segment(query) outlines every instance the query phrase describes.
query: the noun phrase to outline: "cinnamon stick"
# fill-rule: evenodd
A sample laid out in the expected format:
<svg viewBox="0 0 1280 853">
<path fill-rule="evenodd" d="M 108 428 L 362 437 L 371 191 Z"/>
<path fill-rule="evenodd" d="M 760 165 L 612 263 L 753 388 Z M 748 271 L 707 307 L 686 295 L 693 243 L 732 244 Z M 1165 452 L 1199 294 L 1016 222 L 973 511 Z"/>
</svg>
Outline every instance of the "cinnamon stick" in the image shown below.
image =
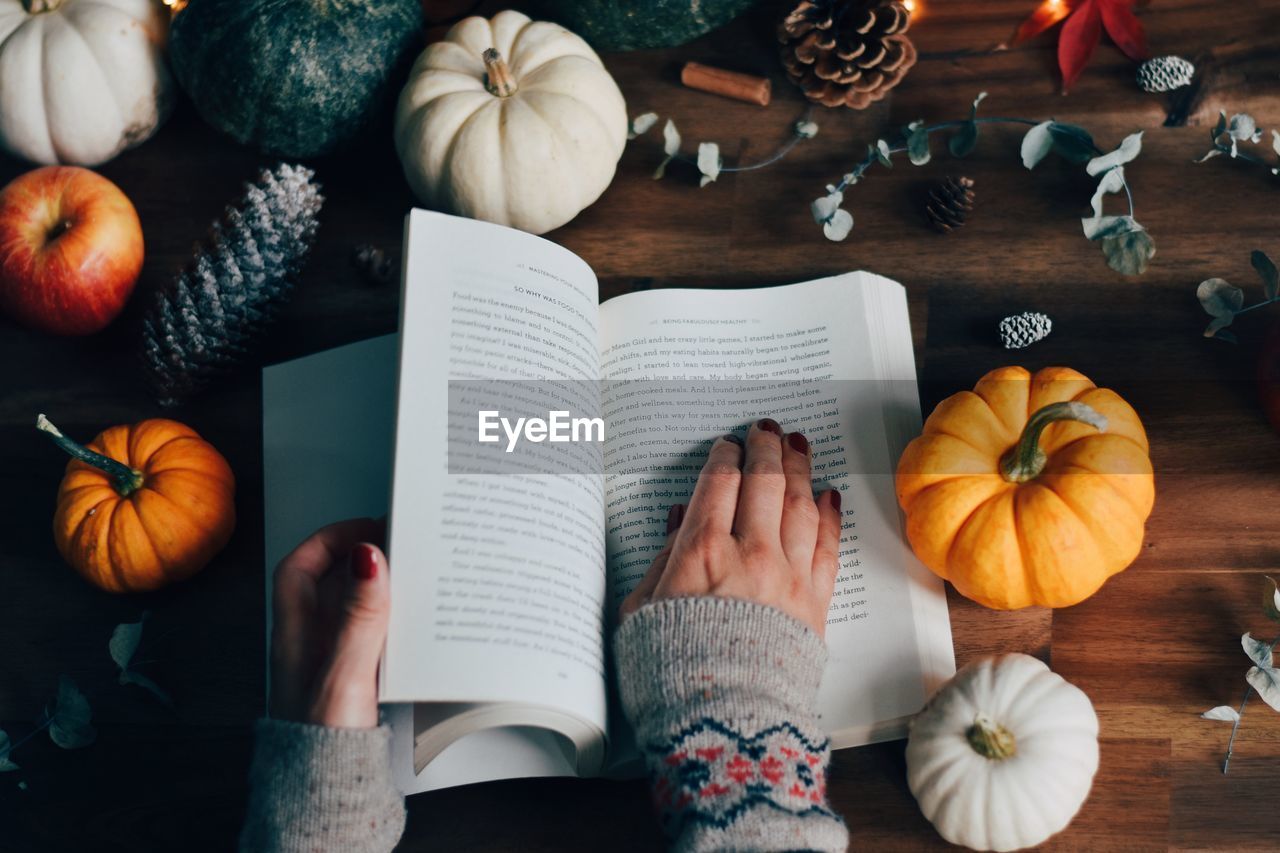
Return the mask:
<svg viewBox="0 0 1280 853">
<path fill-rule="evenodd" d="M 682 66 L 681 82 L 687 87 L 762 106 L 767 106 L 771 98 L 771 83 L 769 79 L 748 74 L 718 68 L 691 61 Z"/>
</svg>

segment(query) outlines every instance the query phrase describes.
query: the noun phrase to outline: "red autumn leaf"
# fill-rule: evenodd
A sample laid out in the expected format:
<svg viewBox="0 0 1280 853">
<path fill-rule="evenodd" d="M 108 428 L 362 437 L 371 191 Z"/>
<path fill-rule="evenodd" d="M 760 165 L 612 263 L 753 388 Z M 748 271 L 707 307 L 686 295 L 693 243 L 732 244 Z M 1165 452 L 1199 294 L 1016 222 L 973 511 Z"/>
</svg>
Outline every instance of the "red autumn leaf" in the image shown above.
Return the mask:
<svg viewBox="0 0 1280 853">
<path fill-rule="evenodd" d="M 1120 50 L 1133 61 L 1144 61 L 1149 55 L 1144 29 L 1140 21 L 1133 13 L 1129 0 L 1102 0 L 1102 21 L 1109 36 Z"/>
<path fill-rule="evenodd" d="M 1099 7 L 1099 0 L 1086 0 L 1075 8 L 1061 30 L 1058 47 L 1058 58 L 1063 80 L 1062 85 L 1064 94 L 1071 87 L 1089 61 L 1100 40 L 1102 27 L 1102 17 Z"/>
<path fill-rule="evenodd" d="M 1014 46 L 1043 32 L 1069 15 L 1073 6 L 1066 0 L 1059 0 L 1055 2 L 1044 0 L 1028 17 L 1023 20 L 1006 46 Z"/>
</svg>

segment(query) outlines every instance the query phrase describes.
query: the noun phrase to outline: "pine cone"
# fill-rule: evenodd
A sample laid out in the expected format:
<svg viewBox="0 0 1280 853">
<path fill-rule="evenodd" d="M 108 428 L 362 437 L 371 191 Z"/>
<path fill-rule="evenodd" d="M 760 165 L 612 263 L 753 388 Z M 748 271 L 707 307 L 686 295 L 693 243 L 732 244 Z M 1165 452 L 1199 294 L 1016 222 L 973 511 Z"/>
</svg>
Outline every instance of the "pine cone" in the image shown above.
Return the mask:
<svg viewBox="0 0 1280 853">
<path fill-rule="evenodd" d="M 1041 313 L 1031 312 L 1024 312 L 1020 314 L 1004 318 L 999 325 L 999 330 L 1002 344 L 1007 349 L 1018 349 L 1026 347 L 1047 337 L 1052 328 L 1051 318 Z"/>
<path fill-rule="evenodd" d="M 370 284 L 383 285 L 390 283 L 393 279 L 396 271 L 395 264 L 382 248 L 369 244 L 359 244 L 353 247 L 351 258 L 352 264 Z"/>
<path fill-rule="evenodd" d="M 916 51 L 906 34 L 911 15 L 900 1 L 894 0 L 801 0 L 778 26 L 778 38 L 782 46 L 782 62 L 791 81 L 801 88 L 809 99 L 831 107 L 844 105 L 861 110 L 882 98 L 899 83 L 918 58 Z"/>
<path fill-rule="evenodd" d="M 1177 56 L 1164 56 L 1147 60 L 1140 65 L 1137 74 L 1137 82 L 1144 91 L 1151 93 L 1167 92 L 1190 84 L 1195 74 L 1195 66 L 1187 60 Z"/>
<path fill-rule="evenodd" d="M 144 320 L 142 353 L 147 378 L 161 406 L 177 405 L 219 375 L 245 361 L 257 336 L 271 323 L 290 294 L 315 237 L 318 224 L 317 215 L 323 201 L 310 169 L 282 164 L 273 171 L 262 170 L 256 183 L 246 185 L 245 195 L 214 224 L 205 243 L 198 247 L 191 262 L 170 286 L 157 292 Z"/>
<path fill-rule="evenodd" d="M 945 233 L 963 225 L 967 214 L 973 209 L 974 193 L 974 181 L 967 177 L 955 178 L 948 176 L 930 192 L 926 208 L 926 215 L 938 231 Z"/>
</svg>

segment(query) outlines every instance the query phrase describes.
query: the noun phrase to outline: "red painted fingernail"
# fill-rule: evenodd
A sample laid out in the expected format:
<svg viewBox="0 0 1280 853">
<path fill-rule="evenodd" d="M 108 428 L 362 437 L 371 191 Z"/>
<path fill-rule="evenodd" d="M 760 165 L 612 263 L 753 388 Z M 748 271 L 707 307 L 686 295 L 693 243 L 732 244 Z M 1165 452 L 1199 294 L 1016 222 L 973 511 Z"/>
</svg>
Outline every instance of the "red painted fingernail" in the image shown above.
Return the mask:
<svg viewBox="0 0 1280 853">
<path fill-rule="evenodd" d="M 772 433 L 782 438 L 783 432 L 778 422 L 770 418 L 765 418 L 757 421 L 756 426 L 758 429 Z"/>
<path fill-rule="evenodd" d="M 666 533 L 669 535 L 678 529 L 683 520 L 685 512 L 685 507 L 681 504 L 673 504 L 669 510 L 666 527 Z"/>
<path fill-rule="evenodd" d="M 809 443 L 806 437 L 802 433 L 796 432 L 792 432 L 787 435 L 787 441 L 790 447 L 797 452 L 807 455 L 809 451 Z"/>
<path fill-rule="evenodd" d="M 378 561 L 375 548 L 370 544 L 360 543 L 353 548 L 350 555 L 350 570 L 354 578 L 361 580 L 371 580 L 376 577 L 378 569 Z"/>
<path fill-rule="evenodd" d="M 837 489 L 833 489 L 831 492 L 831 499 L 833 507 L 838 513 L 841 509 L 841 492 Z"/>
<path fill-rule="evenodd" d="M 722 438 L 726 441 L 734 444 L 740 447 L 744 446 L 743 440 L 738 436 L 734 434 L 725 434 Z"/>
</svg>

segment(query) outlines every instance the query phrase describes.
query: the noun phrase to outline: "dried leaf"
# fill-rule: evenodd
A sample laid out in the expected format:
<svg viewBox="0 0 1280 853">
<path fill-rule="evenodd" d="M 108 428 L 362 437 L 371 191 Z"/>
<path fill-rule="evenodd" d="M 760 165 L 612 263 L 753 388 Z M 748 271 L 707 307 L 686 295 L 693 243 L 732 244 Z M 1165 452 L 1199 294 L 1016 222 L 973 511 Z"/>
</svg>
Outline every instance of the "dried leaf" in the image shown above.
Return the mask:
<svg viewBox="0 0 1280 853">
<path fill-rule="evenodd" d="M 1015 46 L 1026 40 L 1048 29 L 1071 13 L 1070 4 L 1063 2 L 1054 3 L 1042 2 L 1020 24 L 1010 42 L 1009 46 Z"/>
<path fill-rule="evenodd" d="M 1062 79 L 1062 88 L 1064 93 L 1070 89 L 1092 56 L 1100 40 L 1102 29 L 1101 15 L 1096 0 L 1085 0 L 1075 7 L 1061 30 L 1058 47 L 1058 58 Z"/>
<path fill-rule="evenodd" d="M 1254 250 L 1251 255 L 1251 264 L 1263 281 L 1264 292 L 1268 300 L 1276 299 L 1280 291 L 1280 276 L 1275 265 L 1266 253 L 1259 250 Z"/>
<path fill-rule="evenodd" d="M 1275 580 L 1269 576 L 1265 577 L 1266 584 L 1264 591 L 1264 612 L 1269 619 L 1280 622 L 1280 588 Z"/>
<path fill-rule="evenodd" d="M 1025 135 L 1022 141 L 1020 151 L 1023 164 L 1028 170 L 1033 169 L 1049 152 L 1053 147 L 1054 143 L 1051 128 L 1053 124 L 1052 119 L 1033 126 Z"/>
<path fill-rule="evenodd" d="M 1241 636 L 1241 644 L 1246 654 L 1253 663 L 1259 667 L 1270 670 L 1273 666 L 1272 653 L 1270 644 L 1252 637 L 1250 631 Z"/>
<path fill-rule="evenodd" d="M 648 112 L 635 117 L 630 122 L 627 137 L 629 139 L 633 139 L 645 133 L 655 125 L 659 117 L 655 112 Z"/>
<path fill-rule="evenodd" d="M 824 234 L 829 240 L 838 242 L 842 241 L 847 237 L 854 223 L 853 216 L 846 210 L 840 209 L 835 211 L 832 217 L 824 223 Z"/>
<path fill-rule="evenodd" d="M 145 612 L 141 620 L 135 623 L 123 623 L 116 626 L 109 641 L 109 653 L 114 663 L 122 670 L 127 670 L 135 654 L 140 641 L 146 615 Z"/>
<path fill-rule="evenodd" d="M 1149 261 L 1155 254 L 1154 242 L 1145 230 L 1136 230 L 1102 238 L 1102 251 L 1112 269 L 1124 275 L 1138 275 L 1144 273 Z"/>
<path fill-rule="evenodd" d="M 921 166 L 930 162 L 931 156 L 929 145 L 929 134 L 923 122 L 914 122 L 908 127 L 907 149 L 910 162 L 914 165 Z"/>
<path fill-rule="evenodd" d="M 1232 316 L 1242 307 L 1244 299 L 1243 291 L 1220 278 L 1211 278 L 1201 282 L 1196 291 L 1197 298 L 1207 313 L 1214 317 Z"/>
<path fill-rule="evenodd" d="M 663 133 L 664 141 L 664 153 L 668 158 L 675 157 L 679 152 L 682 141 L 681 137 L 672 120 L 668 119 L 664 127 Z"/>
<path fill-rule="evenodd" d="M 1061 156 L 1074 163 L 1086 163 L 1096 155 L 1097 147 L 1091 135 L 1083 128 L 1073 125 L 1053 122 L 1049 129 L 1053 140 L 1054 150 Z"/>
<path fill-rule="evenodd" d="M 699 186 L 704 187 L 708 184 L 715 181 L 721 171 L 722 163 L 717 142 L 704 142 L 699 145 L 697 160 L 697 166 L 702 176 Z"/>
<path fill-rule="evenodd" d="M 11 742 L 9 737 L 5 731 L 0 730 L 0 772 L 7 772 L 20 769 L 20 766 L 10 760 L 9 755 L 11 748 Z"/>
<path fill-rule="evenodd" d="M 1126 137 L 1118 147 L 1113 151 L 1090 160 L 1086 168 L 1087 174 L 1095 176 L 1108 170 L 1132 161 L 1141 151 L 1142 130 Z"/>
<path fill-rule="evenodd" d="M 51 740 L 60 747 L 66 749 L 74 749 L 83 747 L 93 743 L 96 738 L 96 731 L 91 722 L 91 711 L 88 701 L 69 677 L 64 675 L 59 678 L 58 690 L 53 709 L 49 713 L 51 720 L 48 729 Z"/>
<path fill-rule="evenodd" d="M 1233 722 L 1240 720 L 1239 714 L 1235 708 L 1228 706 L 1218 706 L 1205 712 L 1200 715 L 1203 719 L 1218 721 Z"/>
<path fill-rule="evenodd" d="M 1280 711 L 1280 671 L 1273 668 L 1263 668 L 1255 666 L 1250 669 L 1246 676 L 1247 682 L 1256 690 L 1260 697 L 1274 710 Z"/>
</svg>

